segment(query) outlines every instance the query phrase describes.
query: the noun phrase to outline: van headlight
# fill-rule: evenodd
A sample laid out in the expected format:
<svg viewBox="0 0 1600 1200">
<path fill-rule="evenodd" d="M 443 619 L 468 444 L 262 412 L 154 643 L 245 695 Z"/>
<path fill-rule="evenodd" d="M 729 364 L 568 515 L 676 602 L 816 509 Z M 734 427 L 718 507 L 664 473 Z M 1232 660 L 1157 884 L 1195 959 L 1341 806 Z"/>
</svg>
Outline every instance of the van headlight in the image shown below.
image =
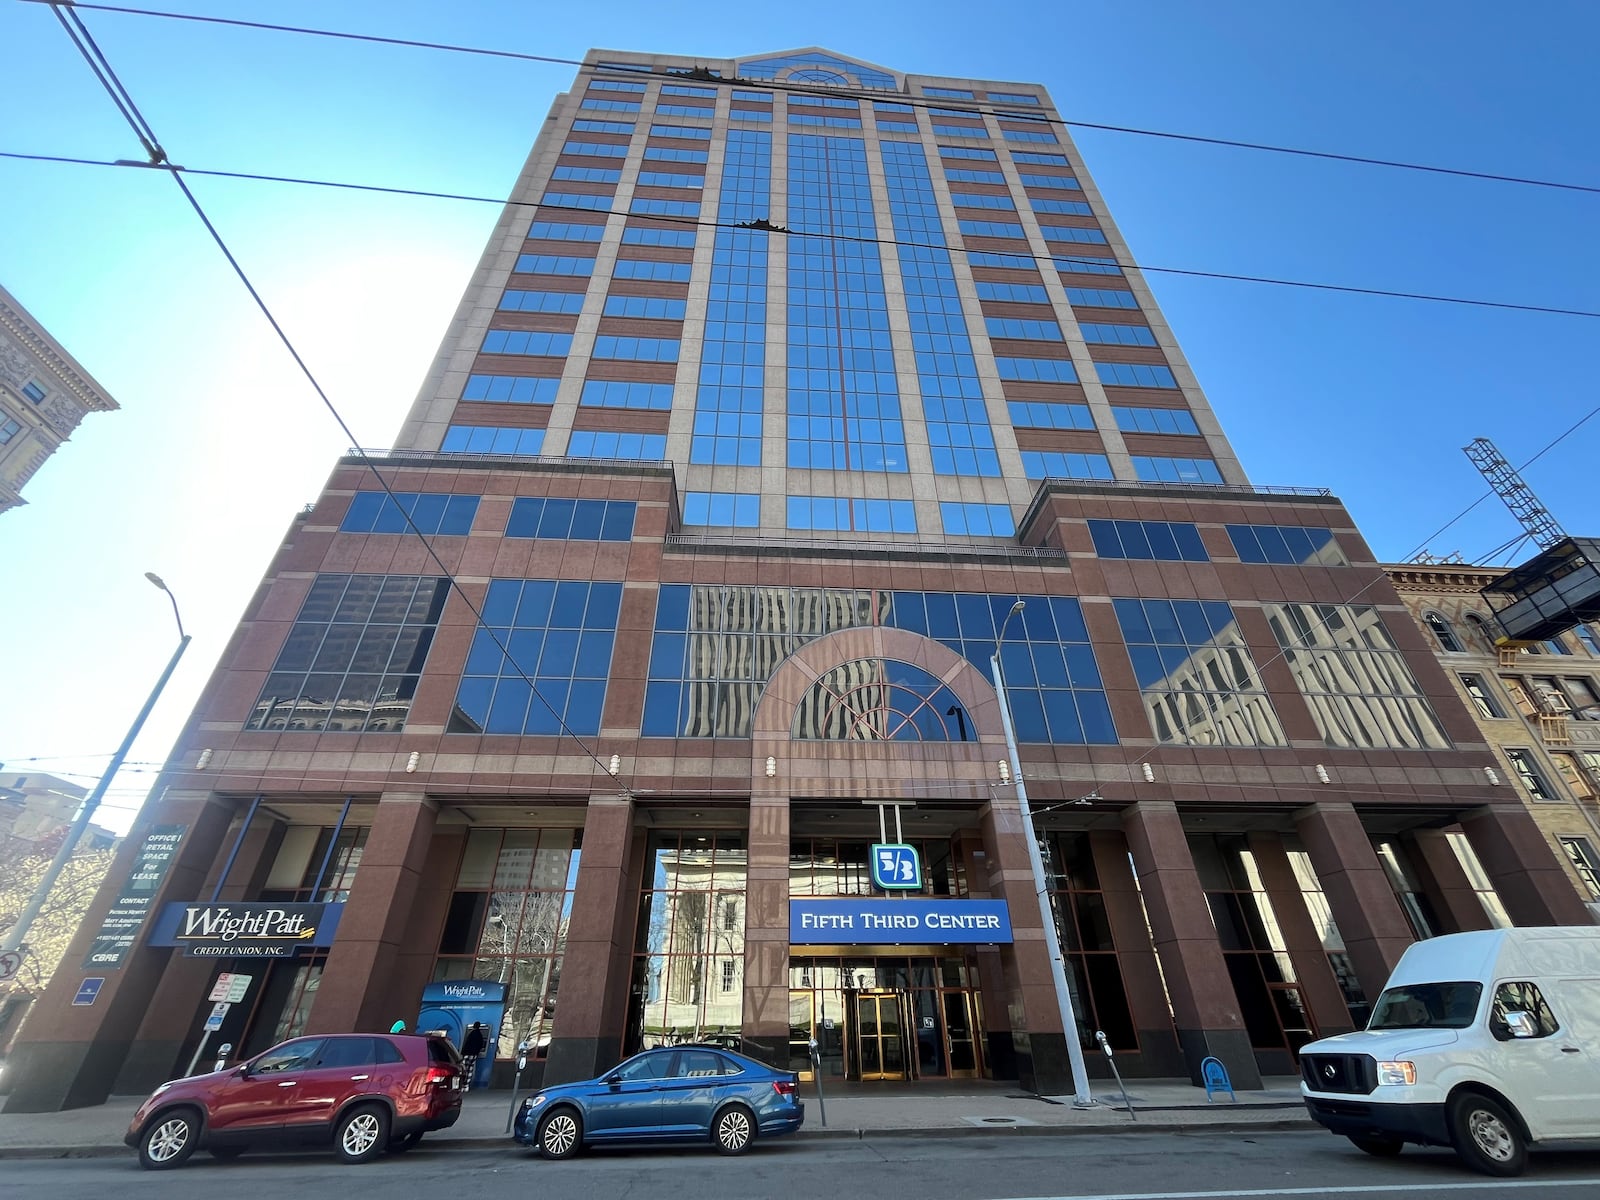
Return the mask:
<svg viewBox="0 0 1600 1200">
<path fill-rule="evenodd" d="M 1378 1085 L 1415 1085 L 1417 1075 L 1414 1063 L 1409 1061 L 1381 1061 L 1376 1063 Z"/>
</svg>

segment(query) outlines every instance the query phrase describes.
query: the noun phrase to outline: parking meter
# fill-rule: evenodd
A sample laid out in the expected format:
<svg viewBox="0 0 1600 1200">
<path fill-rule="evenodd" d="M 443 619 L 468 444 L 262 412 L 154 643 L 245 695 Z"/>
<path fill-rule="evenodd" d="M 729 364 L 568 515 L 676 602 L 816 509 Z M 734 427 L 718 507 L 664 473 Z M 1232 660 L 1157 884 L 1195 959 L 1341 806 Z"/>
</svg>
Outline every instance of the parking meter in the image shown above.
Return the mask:
<svg viewBox="0 0 1600 1200">
<path fill-rule="evenodd" d="M 1096 1031 L 1094 1037 L 1107 1059 L 1109 1065 L 1121 1091 L 1124 1103 L 1132 1119 L 1137 1122 L 1137 1116 L 1115 1062 L 1113 1051 L 1106 1036 L 1103 1031 Z"/>
<path fill-rule="evenodd" d="M 527 1065 L 529 1053 L 533 1046 L 528 1040 L 524 1040 L 517 1045 L 516 1067 L 512 1091 L 511 1106 L 508 1115 L 505 1133 L 511 1133 L 518 1105 L 518 1099 L 520 1091 L 520 1078 Z"/>
<path fill-rule="evenodd" d="M 813 1035 L 808 1042 L 808 1052 L 813 1071 L 814 1084 L 816 1088 L 820 1119 L 823 1127 L 827 1127 L 825 1103 L 822 1086 L 822 1071 L 820 1061 L 820 1049 L 818 1039 Z"/>
<path fill-rule="evenodd" d="M 232 1043 L 224 1043 L 218 1047 L 217 1053 L 218 1057 L 214 1063 L 212 1069 L 214 1072 L 223 1070 L 226 1065 L 227 1060 L 233 1048 Z"/>
</svg>

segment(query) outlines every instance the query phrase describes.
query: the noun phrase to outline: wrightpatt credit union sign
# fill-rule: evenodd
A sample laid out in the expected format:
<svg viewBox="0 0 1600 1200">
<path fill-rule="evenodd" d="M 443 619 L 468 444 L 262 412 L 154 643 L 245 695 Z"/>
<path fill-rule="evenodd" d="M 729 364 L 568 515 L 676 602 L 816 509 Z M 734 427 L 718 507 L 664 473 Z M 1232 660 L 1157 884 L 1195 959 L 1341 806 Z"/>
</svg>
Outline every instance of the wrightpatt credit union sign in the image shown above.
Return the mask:
<svg viewBox="0 0 1600 1200">
<path fill-rule="evenodd" d="M 187 957 L 232 958 L 288 958 L 305 948 L 322 948 L 330 945 L 344 905 L 317 903 L 219 902 L 173 902 L 164 908 L 149 942 L 153 946 L 180 946 Z"/>
</svg>

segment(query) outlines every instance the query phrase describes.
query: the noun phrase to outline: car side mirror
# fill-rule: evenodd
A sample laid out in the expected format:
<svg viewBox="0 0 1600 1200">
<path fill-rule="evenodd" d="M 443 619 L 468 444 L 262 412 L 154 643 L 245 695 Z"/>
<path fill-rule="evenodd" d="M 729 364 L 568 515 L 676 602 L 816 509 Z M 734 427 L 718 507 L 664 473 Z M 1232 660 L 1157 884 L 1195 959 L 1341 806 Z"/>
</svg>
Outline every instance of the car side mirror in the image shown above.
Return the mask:
<svg viewBox="0 0 1600 1200">
<path fill-rule="evenodd" d="M 251 1064 L 248 1062 L 238 1065 L 234 1073 L 241 1078 L 248 1078 L 251 1074 Z"/>
<path fill-rule="evenodd" d="M 1532 1014 L 1520 1011 L 1512 1011 L 1505 1014 L 1505 1024 L 1514 1039 L 1528 1039 L 1538 1036 L 1537 1022 Z"/>
<path fill-rule="evenodd" d="M 622 1081 L 622 1076 L 618 1073 L 614 1073 L 604 1078 L 604 1082 L 613 1087 L 619 1086 Z"/>
</svg>

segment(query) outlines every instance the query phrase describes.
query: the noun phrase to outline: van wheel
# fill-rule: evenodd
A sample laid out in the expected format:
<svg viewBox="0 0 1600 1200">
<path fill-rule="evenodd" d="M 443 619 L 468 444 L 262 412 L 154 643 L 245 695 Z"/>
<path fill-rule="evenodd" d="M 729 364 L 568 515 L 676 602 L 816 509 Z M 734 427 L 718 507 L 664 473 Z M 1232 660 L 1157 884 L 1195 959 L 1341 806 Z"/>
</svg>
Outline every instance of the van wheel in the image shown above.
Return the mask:
<svg viewBox="0 0 1600 1200">
<path fill-rule="evenodd" d="M 1368 1154 L 1377 1157 L 1392 1157 L 1401 1153 L 1404 1147 L 1404 1142 L 1398 1139 L 1350 1136 L 1349 1140 L 1359 1149 Z"/>
<path fill-rule="evenodd" d="M 352 1164 L 364 1163 L 376 1157 L 386 1149 L 389 1141 L 389 1116 L 386 1110 L 376 1105 L 364 1104 L 350 1110 L 337 1124 L 335 1134 L 336 1152 L 344 1162 Z"/>
<path fill-rule="evenodd" d="M 1491 1176 L 1507 1177 L 1523 1174 L 1527 1165 L 1527 1147 L 1517 1123 L 1500 1104 L 1486 1097 L 1468 1093 L 1454 1101 L 1450 1110 L 1450 1122 L 1453 1144 L 1458 1156 L 1473 1169 Z"/>
</svg>

